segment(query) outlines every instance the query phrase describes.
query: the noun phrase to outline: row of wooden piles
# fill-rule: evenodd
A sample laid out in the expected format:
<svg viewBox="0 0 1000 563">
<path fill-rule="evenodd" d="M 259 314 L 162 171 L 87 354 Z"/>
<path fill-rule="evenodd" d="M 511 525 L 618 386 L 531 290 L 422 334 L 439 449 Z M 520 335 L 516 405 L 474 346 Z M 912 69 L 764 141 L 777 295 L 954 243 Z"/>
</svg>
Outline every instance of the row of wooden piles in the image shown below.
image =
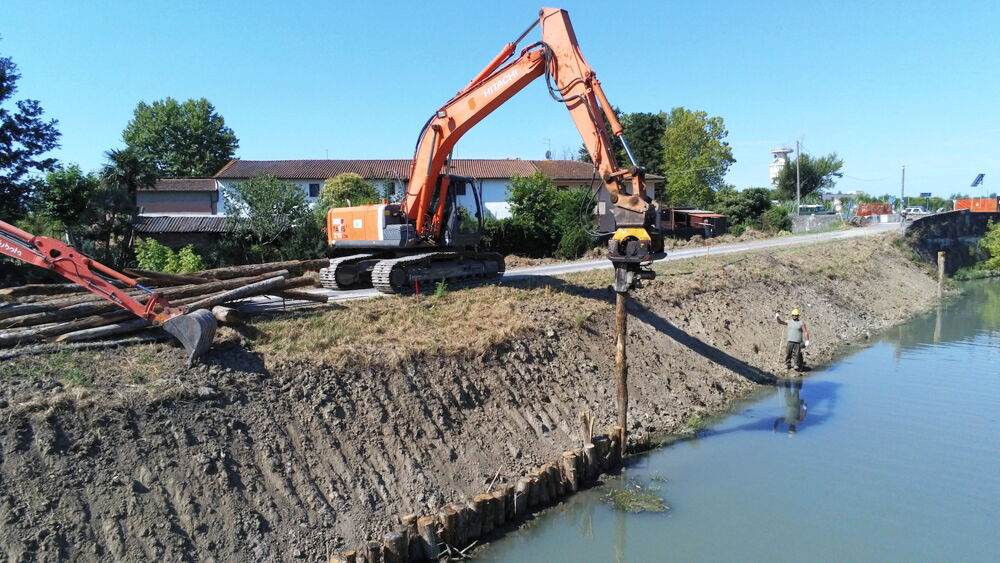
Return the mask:
<svg viewBox="0 0 1000 563">
<path fill-rule="evenodd" d="M 484 493 L 473 496 L 465 501 L 442 506 L 434 515 L 403 515 L 397 529 L 385 535 L 381 541 L 368 541 L 358 550 L 347 551 L 330 559 L 330 563 L 414 563 L 428 561 L 448 561 L 468 559 L 471 551 L 481 540 L 498 535 L 506 528 L 519 523 L 535 512 L 550 506 L 596 481 L 601 474 L 620 467 L 623 451 L 618 438 L 622 434 L 616 425 L 607 435 L 593 437 L 580 449 L 564 452 L 559 460 L 545 464 L 512 484 L 506 484 L 494 490 L 491 484 Z"/>
<path fill-rule="evenodd" d="M 149 322 L 76 284 L 39 284 L 0 289 L 0 347 L 35 345 L 49 342 L 74 343 L 126 336 L 147 335 L 152 339 L 162 335 L 162 331 L 153 332 Z M 234 324 L 242 322 L 241 314 L 227 306 L 237 300 L 266 295 L 280 298 L 327 303 L 327 296 L 304 291 L 305 288 L 318 286 L 318 270 L 329 265 L 329 259 L 314 260 L 277 262 L 215 269 L 181 275 L 139 270 L 125 270 L 142 285 L 154 290 L 165 297 L 173 307 L 185 307 L 188 312 L 200 309 L 210 309 L 220 322 Z M 129 289 L 125 292 L 144 304 L 150 294 L 138 289 Z"/>
</svg>

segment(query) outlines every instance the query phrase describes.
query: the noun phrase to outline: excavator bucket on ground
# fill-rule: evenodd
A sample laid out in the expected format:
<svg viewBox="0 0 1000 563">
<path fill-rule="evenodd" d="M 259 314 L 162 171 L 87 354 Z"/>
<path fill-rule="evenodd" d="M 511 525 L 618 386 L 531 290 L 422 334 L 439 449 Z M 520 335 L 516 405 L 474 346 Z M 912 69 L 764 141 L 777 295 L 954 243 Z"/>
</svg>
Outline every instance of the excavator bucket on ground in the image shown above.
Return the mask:
<svg viewBox="0 0 1000 563">
<path fill-rule="evenodd" d="M 201 309 L 189 313 L 178 315 L 164 322 L 162 328 L 179 340 L 188 354 L 187 366 L 191 367 L 196 359 L 206 352 L 212 343 L 217 329 L 217 321 L 210 311 Z"/>
</svg>

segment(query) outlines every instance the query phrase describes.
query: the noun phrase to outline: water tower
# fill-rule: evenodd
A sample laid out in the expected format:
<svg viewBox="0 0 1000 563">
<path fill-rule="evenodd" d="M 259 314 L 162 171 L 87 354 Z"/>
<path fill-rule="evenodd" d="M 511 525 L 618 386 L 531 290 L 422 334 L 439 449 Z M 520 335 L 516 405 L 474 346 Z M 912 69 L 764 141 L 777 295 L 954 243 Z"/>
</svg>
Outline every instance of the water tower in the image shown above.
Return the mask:
<svg viewBox="0 0 1000 563">
<path fill-rule="evenodd" d="M 772 187 L 776 187 L 781 170 L 788 164 L 788 155 L 793 152 L 793 149 L 781 147 L 783 148 L 777 148 L 770 151 L 774 157 L 773 161 L 769 164 L 769 174 Z"/>
</svg>

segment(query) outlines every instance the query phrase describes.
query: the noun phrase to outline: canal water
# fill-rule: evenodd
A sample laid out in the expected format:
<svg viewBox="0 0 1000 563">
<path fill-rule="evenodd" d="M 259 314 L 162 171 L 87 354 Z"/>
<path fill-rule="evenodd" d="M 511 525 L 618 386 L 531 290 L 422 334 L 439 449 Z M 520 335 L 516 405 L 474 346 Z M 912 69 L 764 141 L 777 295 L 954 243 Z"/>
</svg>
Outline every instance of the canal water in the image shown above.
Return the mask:
<svg viewBox="0 0 1000 563">
<path fill-rule="evenodd" d="M 816 369 L 799 383 L 767 390 L 691 439 L 643 456 L 605 484 L 578 495 L 487 548 L 481 560 L 511 562 L 770 561 L 1000 561 L 1000 281 L 970 285 L 963 296 L 886 334 L 866 349 L 856 351 L 830 366 Z M 670 507 L 665 513 L 624 514 L 601 502 L 609 488 L 637 485 L 653 489 Z"/>
</svg>

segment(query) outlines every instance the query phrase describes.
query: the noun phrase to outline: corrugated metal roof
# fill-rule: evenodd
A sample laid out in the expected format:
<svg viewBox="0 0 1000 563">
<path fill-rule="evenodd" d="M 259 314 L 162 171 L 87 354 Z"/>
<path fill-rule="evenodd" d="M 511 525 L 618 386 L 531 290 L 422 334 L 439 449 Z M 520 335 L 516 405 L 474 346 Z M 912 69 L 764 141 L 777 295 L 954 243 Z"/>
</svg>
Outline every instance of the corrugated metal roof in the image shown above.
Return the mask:
<svg viewBox="0 0 1000 563">
<path fill-rule="evenodd" d="M 175 178 L 170 178 L 166 179 L 159 179 L 153 188 L 139 188 L 139 191 L 148 192 L 160 191 L 161 192 L 213 192 L 217 190 L 216 181 L 212 178 L 183 179 Z"/>
<path fill-rule="evenodd" d="M 222 233 L 226 232 L 228 218 L 224 216 L 140 216 L 136 219 L 135 228 L 136 232 L 143 233 Z"/>
</svg>

